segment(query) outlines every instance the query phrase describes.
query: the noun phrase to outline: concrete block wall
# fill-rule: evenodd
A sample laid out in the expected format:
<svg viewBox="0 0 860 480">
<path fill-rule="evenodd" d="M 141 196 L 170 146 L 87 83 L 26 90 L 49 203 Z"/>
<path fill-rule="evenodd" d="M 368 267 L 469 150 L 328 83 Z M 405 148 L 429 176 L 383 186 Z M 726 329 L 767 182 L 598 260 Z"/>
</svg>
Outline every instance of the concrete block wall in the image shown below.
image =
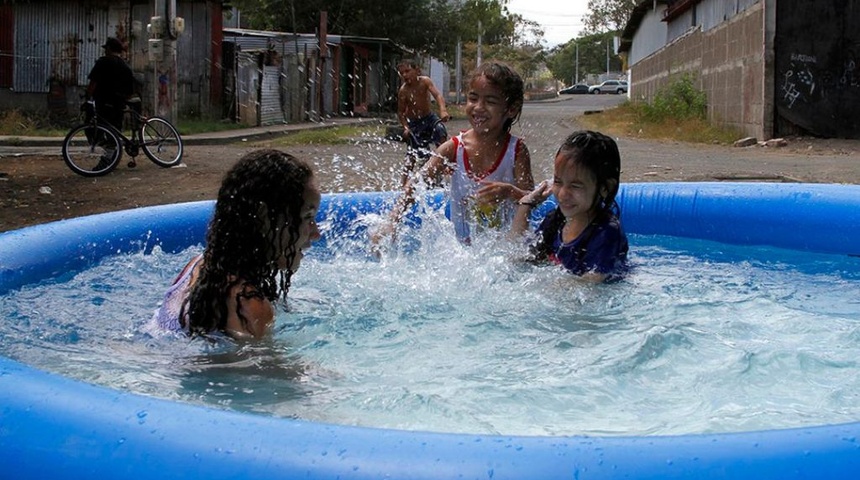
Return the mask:
<svg viewBox="0 0 860 480">
<path fill-rule="evenodd" d="M 765 100 L 765 69 L 764 6 L 760 3 L 731 20 L 704 33 L 700 28 L 693 29 L 654 54 L 631 66 L 630 73 L 632 87 L 631 99 L 635 101 L 648 101 L 662 88 L 679 75 L 686 72 L 692 73 L 699 87 L 708 95 L 708 117 L 712 122 L 736 128 L 743 134 L 761 139 L 770 138 L 770 121 L 764 117 L 772 114 L 772 105 L 768 107 Z"/>
</svg>

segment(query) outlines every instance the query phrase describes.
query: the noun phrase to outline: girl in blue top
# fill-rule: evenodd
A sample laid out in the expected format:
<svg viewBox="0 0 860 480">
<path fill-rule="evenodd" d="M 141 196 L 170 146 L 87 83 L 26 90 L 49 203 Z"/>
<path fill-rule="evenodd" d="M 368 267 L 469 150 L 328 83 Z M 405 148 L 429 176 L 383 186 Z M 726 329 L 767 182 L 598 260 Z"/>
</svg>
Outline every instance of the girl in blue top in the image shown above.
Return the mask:
<svg viewBox="0 0 860 480">
<path fill-rule="evenodd" d="M 532 253 L 536 260 L 547 260 L 563 265 L 567 270 L 588 280 L 601 282 L 619 277 L 626 269 L 628 242 L 619 220 L 620 210 L 615 200 L 620 181 L 620 155 L 616 142 L 608 136 L 592 131 L 576 131 L 567 138 L 556 153 L 552 184 L 545 180 L 534 190 L 520 199 L 512 231 L 521 235 L 527 228 L 531 210 L 553 194 L 557 200 L 558 206 L 546 216 L 537 228 Z"/>
</svg>

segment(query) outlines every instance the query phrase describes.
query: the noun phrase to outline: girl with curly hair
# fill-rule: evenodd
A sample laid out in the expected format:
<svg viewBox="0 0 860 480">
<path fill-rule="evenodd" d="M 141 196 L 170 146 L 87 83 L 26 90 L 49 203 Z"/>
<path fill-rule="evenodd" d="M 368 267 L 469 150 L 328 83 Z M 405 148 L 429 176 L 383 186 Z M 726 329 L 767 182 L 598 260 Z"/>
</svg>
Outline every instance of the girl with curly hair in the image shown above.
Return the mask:
<svg viewBox="0 0 860 480">
<path fill-rule="evenodd" d="M 269 332 L 274 320 L 276 300 L 285 302 L 293 275 L 299 267 L 305 250 L 321 236 L 315 220 L 320 204 L 321 196 L 310 167 L 307 163 L 279 150 L 264 149 L 251 152 L 239 160 L 225 175 L 216 200 L 214 215 L 209 226 L 204 253 L 188 263 L 168 290 L 161 306 L 156 313 L 156 322 L 164 329 L 184 332 L 190 336 L 224 334 L 235 339 L 261 338 Z"/>
</svg>

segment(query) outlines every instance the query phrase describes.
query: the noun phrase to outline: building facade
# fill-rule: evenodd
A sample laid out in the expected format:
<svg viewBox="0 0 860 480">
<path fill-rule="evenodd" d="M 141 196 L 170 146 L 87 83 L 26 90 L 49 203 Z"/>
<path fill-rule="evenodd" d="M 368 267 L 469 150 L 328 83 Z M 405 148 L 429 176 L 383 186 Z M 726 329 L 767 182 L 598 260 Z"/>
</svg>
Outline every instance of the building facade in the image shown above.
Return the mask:
<svg viewBox="0 0 860 480">
<path fill-rule="evenodd" d="M 0 5 L 0 106 L 38 112 L 43 111 L 60 118 L 77 111 L 87 86 L 89 70 L 103 53 L 101 46 L 107 37 L 115 37 L 127 46 L 126 58 L 135 74 L 144 105 L 148 111 L 165 110 L 186 115 L 203 116 L 220 115 L 221 84 L 220 61 L 221 1 L 177 0 L 174 15 L 184 20 L 183 30 L 167 43 L 172 47 L 166 55 L 175 55 L 175 61 L 167 62 L 154 60 L 150 55 L 150 34 L 148 27 L 156 15 L 153 2 L 146 0 L 115 1 L 93 0 L 70 2 L 59 0 L 34 0 Z"/>
<path fill-rule="evenodd" d="M 860 50 L 860 31 L 851 28 L 860 18 L 860 0 L 835 0 L 828 2 L 807 2 L 795 0 L 644 0 L 636 6 L 622 34 L 620 51 L 626 56 L 631 84 L 630 95 L 633 100 L 648 101 L 679 74 L 691 74 L 708 97 L 708 117 L 712 122 L 736 128 L 747 135 L 762 139 L 794 134 L 810 134 L 829 137 L 860 138 L 860 76 L 856 68 L 856 57 Z"/>
<path fill-rule="evenodd" d="M 258 31 L 224 27 L 239 16 L 234 10 L 224 10 L 221 0 L 84 0 L 76 3 L 63 0 L 34 0 L 0 4 L 0 110 L 16 109 L 40 115 L 46 113 L 58 124 L 74 122 L 88 83 L 88 72 L 103 53 L 101 46 L 107 37 L 115 37 L 127 46 L 126 58 L 136 76 L 145 112 L 181 118 L 229 119 L 248 126 L 318 120 L 328 116 L 365 115 L 382 111 L 394 112 L 399 84 L 396 65 L 401 57 L 412 54 L 389 39 L 347 36 Z M 157 17 L 180 20 L 155 28 Z M 167 4 L 172 11 L 159 11 Z"/>
</svg>

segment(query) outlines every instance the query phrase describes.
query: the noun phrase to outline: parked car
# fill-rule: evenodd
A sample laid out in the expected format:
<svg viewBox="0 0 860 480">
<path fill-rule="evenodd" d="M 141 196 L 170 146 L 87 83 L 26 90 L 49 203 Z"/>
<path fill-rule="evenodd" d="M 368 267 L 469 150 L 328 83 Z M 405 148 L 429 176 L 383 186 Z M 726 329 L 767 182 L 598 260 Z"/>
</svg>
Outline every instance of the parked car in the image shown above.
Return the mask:
<svg viewBox="0 0 860 480">
<path fill-rule="evenodd" d="M 593 85 L 589 87 L 589 93 L 595 94 L 610 93 L 620 94 L 623 93 L 627 93 L 628 89 L 628 85 L 626 81 L 612 80 L 607 80 L 598 85 Z"/>
<path fill-rule="evenodd" d="M 571 86 L 570 86 L 558 91 L 558 94 L 586 94 L 590 93 L 589 90 L 589 86 L 584 84 L 576 84 Z"/>
</svg>

